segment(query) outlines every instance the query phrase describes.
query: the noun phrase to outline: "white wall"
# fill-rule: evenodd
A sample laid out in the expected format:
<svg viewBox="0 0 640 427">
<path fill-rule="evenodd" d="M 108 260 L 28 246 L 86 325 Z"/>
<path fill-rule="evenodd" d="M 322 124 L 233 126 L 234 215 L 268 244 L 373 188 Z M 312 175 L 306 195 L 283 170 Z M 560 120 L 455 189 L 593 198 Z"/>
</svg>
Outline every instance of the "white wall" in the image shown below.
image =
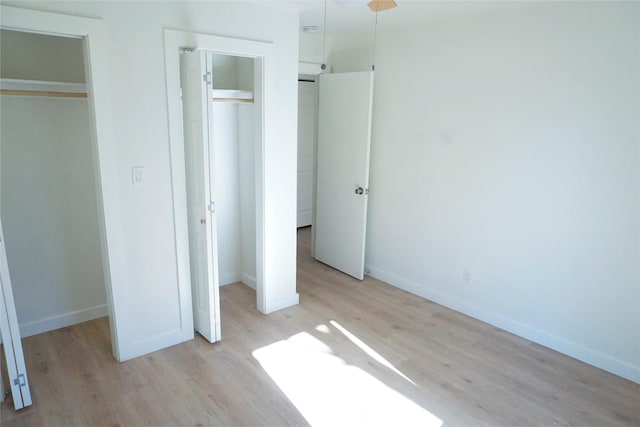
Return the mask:
<svg viewBox="0 0 640 427">
<path fill-rule="evenodd" d="M 313 63 L 323 63 L 330 46 L 329 36 L 327 39 L 327 44 L 324 43 L 324 39 L 321 33 L 304 33 L 300 32 L 299 35 L 300 44 L 299 49 L 299 61 Z"/>
<path fill-rule="evenodd" d="M 250 104 L 237 104 L 237 109 L 239 177 L 240 227 L 241 261 L 241 281 L 251 287 L 256 288 L 256 172 L 256 162 L 254 138 L 254 106 Z"/>
<path fill-rule="evenodd" d="M 295 255 L 296 94 L 298 18 L 295 12 L 266 7 L 254 2 L 2 2 L 6 5 L 103 19 L 106 25 L 109 39 L 108 50 L 114 140 L 120 168 L 119 187 L 124 258 L 128 264 L 122 283 L 116 283 L 128 304 L 120 309 L 128 326 L 123 332 L 129 351 L 122 354 L 125 359 L 145 353 L 165 344 L 164 338 L 169 332 L 181 329 L 176 262 L 169 149 L 163 29 L 169 28 L 271 42 L 274 46 L 275 97 L 270 111 L 277 112 L 269 125 L 265 164 L 265 195 L 268 199 L 265 240 L 266 280 L 268 284 L 269 311 L 297 302 L 295 287 Z M 144 166 L 144 183 L 136 188 L 131 185 L 131 166 Z"/>
<path fill-rule="evenodd" d="M 379 32 L 376 67 L 367 254 L 367 268 L 373 276 L 630 379 L 640 382 L 640 3 L 590 3 L 543 3 L 514 12 L 447 20 L 420 29 Z M 370 36 L 336 37 L 331 60 L 335 71 L 365 70 L 368 66 Z"/>
<path fill-rule="evenodd" d="M 0 100 L 0 136 L 2 156 L 1 179 L 2 193 L 2 218 L 17 314 L 22 336 L 27 336 L 106 315 L 106 296 L 98 230 L 98 216 L 93 172 L 87 100 L 80 99 L 41 98 L 2 96 Z"/>
<path fill-rule="evenodd" d="M 229 103 L 213 103 L 213 142 L 215 163 L 213 180 L 215 195 L 218 238 L 218 264 L 220 285 L 237 282 L 241 269 L 240 218 L 240 203 L 239 190 L 241 186 L 239 179 L 238 121 L 237 106 Z"/>
</svg>

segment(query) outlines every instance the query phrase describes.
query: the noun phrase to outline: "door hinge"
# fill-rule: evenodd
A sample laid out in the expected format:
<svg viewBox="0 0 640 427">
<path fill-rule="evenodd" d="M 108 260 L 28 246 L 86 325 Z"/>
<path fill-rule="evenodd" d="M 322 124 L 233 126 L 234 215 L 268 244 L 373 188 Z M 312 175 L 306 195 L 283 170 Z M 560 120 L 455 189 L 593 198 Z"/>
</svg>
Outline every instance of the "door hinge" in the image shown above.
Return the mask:
<svg viewBox="0 0 640 427">
<path fill-rule="evenodd" d="M 215 202 L 211 202 L 208 206 L 208 210 L 212 213 L 215 213 Z"/>
<path fill-rule="evenodd" d="M 22 387 L 26 386 L 26 379 L 25 374 L 20 374 L 13 380 L 13 384 L 16 385 L 20 387 Z"/>
<path fill-rule="evenodd" d="M 211 72 L 208 72 L 203 75 L 203 81 L 210 85 L 212 84 L 212 76 Z"/>
</svg>

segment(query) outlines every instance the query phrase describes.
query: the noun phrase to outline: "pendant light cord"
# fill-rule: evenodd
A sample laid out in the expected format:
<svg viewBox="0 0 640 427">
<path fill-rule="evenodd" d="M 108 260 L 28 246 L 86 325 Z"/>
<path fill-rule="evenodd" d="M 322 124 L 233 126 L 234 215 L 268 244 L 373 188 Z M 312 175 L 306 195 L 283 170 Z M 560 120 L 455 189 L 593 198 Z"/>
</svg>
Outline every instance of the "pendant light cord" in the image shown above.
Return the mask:
<svg viewBox="0 0 640 427">
<path fill-rule="evenodd" d="M 326 35 L 327 9 L 327 0 L 325 0 L 324 3 L 324 12 L 323 33 L 323 37 L 322 56 L 322 60 L 321 69 L 324 70 L 326 69 L 325 59 L 326 51 Z"/>
<path fill-rule="evenodd" d="M 378 16 L 378 11 L 376 11 L 375 14 L 375 22 L 374 29 L 373 42 L 372 57 L 372 61 L 371 70 L 375 72 L 375 64 L 376 52 L 377 36 Z"/>
</svg>

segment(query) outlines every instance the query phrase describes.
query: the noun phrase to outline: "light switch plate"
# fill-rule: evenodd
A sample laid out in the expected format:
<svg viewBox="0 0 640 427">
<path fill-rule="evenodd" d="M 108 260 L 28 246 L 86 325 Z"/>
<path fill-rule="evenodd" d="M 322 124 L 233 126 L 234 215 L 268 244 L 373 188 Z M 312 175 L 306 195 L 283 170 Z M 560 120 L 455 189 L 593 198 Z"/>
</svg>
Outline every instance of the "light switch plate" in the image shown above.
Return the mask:
<svg viewBox="0 0 640 427">
<path fill-rule="evenodd" d="M 138 186 L 142 184 L 143 180 L 143 167 L 139 166 L 134 166 L 136 167 L 132 167 L 132 182 L 133 186 Z"/>
</svg>

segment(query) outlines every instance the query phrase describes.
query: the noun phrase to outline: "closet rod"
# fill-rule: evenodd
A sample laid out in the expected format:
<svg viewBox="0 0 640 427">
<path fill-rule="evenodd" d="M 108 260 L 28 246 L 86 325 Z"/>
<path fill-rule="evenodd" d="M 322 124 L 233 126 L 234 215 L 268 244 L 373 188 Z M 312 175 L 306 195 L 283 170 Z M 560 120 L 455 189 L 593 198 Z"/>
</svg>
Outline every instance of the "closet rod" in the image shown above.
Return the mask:
<svg viewBox="0 0 640 427">
<path fill-rule="evenodd" d="M 214 97 L 213 100 L 215 102 L 236 103 L 254 103 L 254 99 L 252 98 L 222 98 Z"/>
<path fill-rule="evenodd" d="M 75 98 L 87 98 L 87 93 L 81 92 L 68 92 L 48 91 L 26 90 L 4 89 L 0 89 L 0 95 L 28 96 L 47 97 Z"/>
</svg>

